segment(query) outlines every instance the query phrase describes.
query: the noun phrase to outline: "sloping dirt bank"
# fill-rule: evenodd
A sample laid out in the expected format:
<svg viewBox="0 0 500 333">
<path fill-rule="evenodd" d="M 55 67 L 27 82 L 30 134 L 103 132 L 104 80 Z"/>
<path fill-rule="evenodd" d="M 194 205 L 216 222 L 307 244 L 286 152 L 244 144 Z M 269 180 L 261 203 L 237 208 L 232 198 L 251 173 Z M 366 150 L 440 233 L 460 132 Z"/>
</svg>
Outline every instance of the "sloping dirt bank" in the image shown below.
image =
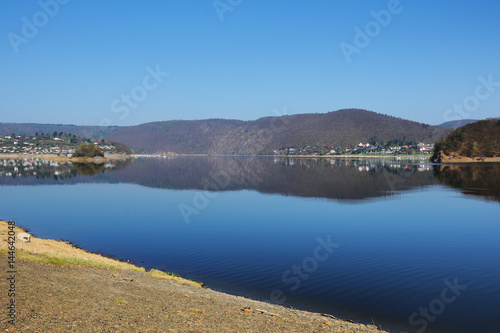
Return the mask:
<svg viewBox="0 0 500 333">
<path fill-rule="evenodd" d="M 454 155 L 450 156 L 444 155 L 443 156 L 440 163 L 500 163 L 500 157 L 477 157 L 473 158 L 465 156 Z"/>
<path fill-rule="evenodd" d="M 456 153 L 451 153 L 450 155 L 446 155 L 443 151 L 440 151 L 431 158 L 431 162 L 436 163 L 443 163 L 447 164 L 454 163 L 500 163 L 500 157 L 497 156 L 493 157 L 486 157 L 482 156 L 478 157 L 471 157 L 460 155 Z"/>
</svg>

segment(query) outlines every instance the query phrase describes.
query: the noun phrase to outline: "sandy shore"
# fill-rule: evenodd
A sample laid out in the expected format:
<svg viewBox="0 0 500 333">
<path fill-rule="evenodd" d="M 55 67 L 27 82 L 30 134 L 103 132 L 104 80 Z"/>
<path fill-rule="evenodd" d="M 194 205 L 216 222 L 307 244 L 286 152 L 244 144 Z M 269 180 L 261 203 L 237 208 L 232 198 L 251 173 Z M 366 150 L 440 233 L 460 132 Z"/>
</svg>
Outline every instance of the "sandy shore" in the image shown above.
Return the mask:
<svg viewBox="0 0 500 333">
<path fill-rule="evenodd" d="M 448 156 L 443 154 L 441 158 L 441 162 L 439 163 L 449 164 L 454 163 L 452 164 L 463 163 L 500 163 L 500 157 L 478 157 L 474 158 L 463 156 Z"/>
<path fill-rule="evenodd" d="M 8 322 L 7 298 L 2 296 L 0 330 L 4 332 L 144 332 L 390 332 L 380 330 L 374 325 L 366 325 L 328 315 L 298 310 L 210 290 L 197 283 L 157 271 L 152 273 L 136 266 L 87 252 L 63 242 L 32 237 L 28 244 L 16 240 L 15 287 L 16 321 L 14 325 Z M 5 272 L 9 271 L 7 255 L 8 224 L 0 220 L 0 269 Z M 7 295 L 9 281 L 2 279 L 0 284 L 1 294 Z M 16 227 L 15 234 L 24 231 Z"/>
</svg>

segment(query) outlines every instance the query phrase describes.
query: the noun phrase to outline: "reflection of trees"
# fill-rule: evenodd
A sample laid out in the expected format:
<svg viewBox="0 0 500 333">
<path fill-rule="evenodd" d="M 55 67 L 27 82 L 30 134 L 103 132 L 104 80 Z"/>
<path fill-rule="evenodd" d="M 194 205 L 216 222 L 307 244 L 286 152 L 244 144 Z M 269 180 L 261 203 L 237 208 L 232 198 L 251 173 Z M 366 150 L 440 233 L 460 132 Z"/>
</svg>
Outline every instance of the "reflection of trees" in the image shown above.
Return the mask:
<svg viewBox="0 0 500 333">
<path fill-rule="evenodd" d="M 497 165 L 439 165 L 434 167 L 433 172 L 435 177 L 443 184 L 459 189 L 465 194 L 481 196 L 490 200 L 500 201 L 500 167 Z"/>
<path fill-rule="evenodd" d="M 104 173 L 106 171 L 114 171 L 122 169 L 127 167 L 131 163 L 132 159 L 127 159 L 125 160 L 121 160 L 108 162 L 104 164 L 88 163 L 74 163 L 73 166 L 76 170 L 79 175 L 88 176 L 94 176 L 98 174 Z"/>
<path fill-rule="evenodd" d="M 133 160 L 134 159 L 129 158 L 128 159 L 120 160 L 114 160 L 105 164 L 105 166 L 108 170 L 108 168 L 113 171 L 119 170 L 125 168 L 131 164 Z"/>
<path fill-rule="evenodd" d="M 74 163 L 74 167 L 78 173 L 78 174 L 86 176 L 94 176 L 103 172 L 104 168 L 104 164 L 86 163 Z"/>
</svg>

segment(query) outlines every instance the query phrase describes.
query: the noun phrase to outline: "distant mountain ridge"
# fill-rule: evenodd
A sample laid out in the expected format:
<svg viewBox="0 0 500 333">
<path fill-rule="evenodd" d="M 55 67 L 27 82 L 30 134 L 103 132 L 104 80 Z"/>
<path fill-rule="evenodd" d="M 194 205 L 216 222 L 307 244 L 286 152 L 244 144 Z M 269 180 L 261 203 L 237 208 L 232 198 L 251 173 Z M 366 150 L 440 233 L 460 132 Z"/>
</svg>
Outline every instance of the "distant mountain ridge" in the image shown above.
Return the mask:
<svg viewBox="0 0 500 333">
<path fill-rule="evenodd" d="M 455 129 L 477 121 L 479 120 L 469 119 L 462 119 L 460 120 L 449 121 L 436 126 L 438 126 L 443 128 L 454 129 Z"/>
<path fill-rule="evenodd" d="M 114 127 L 38 124 L 0 124 L 0 134 L 7 135 L 11 133 L 33 135 L 37 132 L 51 133 L 55 131 L 69 133 L 85 137 L 109 140 L 124 143 L 138 153 L 206 154 L 211 155 L 260 155 L 272 154 L 275 149 L 283 148 L 318 147 L 322 148 L 354 146 L 361 142 L 387 142 L 394 139 L 406 142 L 414 142 L 433 143 L 452 130 L 359 109 L 345 109 L 326 113 L 286 115 L 275 117 L 266 117 L 251 121 L 219 119 L 193 120 L 176 120 L 153 122 L 134 126 Z"/>
<path fill-rule="evenodd" d="M 154 122 L 135 126 L 121 127 L 104 135 L 105 139 L 124 143 L 137 152 L 150 153 L 204 154 L 223 155 L 240 155 L 271 154 L 275 149 L 284 148 L 313 146 L 324 147 L 351 147 L 361 142 L 387 142 L 394 139 L 427 143 L 433 143 L 451 130 L 359 109 L 345 109 L 321 114 L 301 114 L 262 118 L 252 121 L 213 119 L 202 120 Z"/>
</svg>

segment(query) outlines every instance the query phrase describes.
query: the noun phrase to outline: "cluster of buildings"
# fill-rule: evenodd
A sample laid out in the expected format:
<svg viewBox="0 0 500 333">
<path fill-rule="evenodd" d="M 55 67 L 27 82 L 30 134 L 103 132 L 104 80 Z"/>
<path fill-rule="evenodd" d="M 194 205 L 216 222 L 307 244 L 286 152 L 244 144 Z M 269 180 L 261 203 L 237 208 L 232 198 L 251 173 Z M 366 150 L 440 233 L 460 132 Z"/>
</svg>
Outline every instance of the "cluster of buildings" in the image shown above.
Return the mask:
<svg viewBox="0 0 500 333">
<path fill-rule="evenodd" d="M 421 153 L 432 153 L 434 148 L 434 144 L 419 143 L 414 145 L 408 144 L 409 145 L 391 146 L 385 146 L 360 143 L 354 148 L 347 147 L 345 150 L 346 152 L 358 150 L 362 150 L 364 153 L 373 154 L 391 154 L 406 153 L 411 150 L 411 151 L 415 151 Z"/>
<path fill-rule="evenodd" d="M 355 154 L 395 155 L 413 153 L 432 154 L 434 148 L 434 144 L 419 143 L 412 145 L 388 146 L 376 145 L 368 143 L 360 143 L 352 147 L 348 146 L 349 147 L 330 146 L 318 147 L 317 145 L 301 147 L 296 147 L 278 148 L 274 149 L 273 154 L 278 155 L 332 155 Z"/>
<path fill-rule="evenodd" d="M 49 140 L 43 138 L 23 136 L 14 136 L 8 135 L 6 136 L 0 136 L 0 153 L 7 154 L 22 154 L 26 155 L 30 154 L 39 155 L 49 154 L 54 155 L 71 156 L 78 144 L 72 143 L 70 139 L 62 139 L 58 137 L 54 137 Z M 114 152 L 115 146 L 106 144 L 97 141 L 93 143 L 98 145 L 104 153 L 110 153 Z"/>
</svg>

